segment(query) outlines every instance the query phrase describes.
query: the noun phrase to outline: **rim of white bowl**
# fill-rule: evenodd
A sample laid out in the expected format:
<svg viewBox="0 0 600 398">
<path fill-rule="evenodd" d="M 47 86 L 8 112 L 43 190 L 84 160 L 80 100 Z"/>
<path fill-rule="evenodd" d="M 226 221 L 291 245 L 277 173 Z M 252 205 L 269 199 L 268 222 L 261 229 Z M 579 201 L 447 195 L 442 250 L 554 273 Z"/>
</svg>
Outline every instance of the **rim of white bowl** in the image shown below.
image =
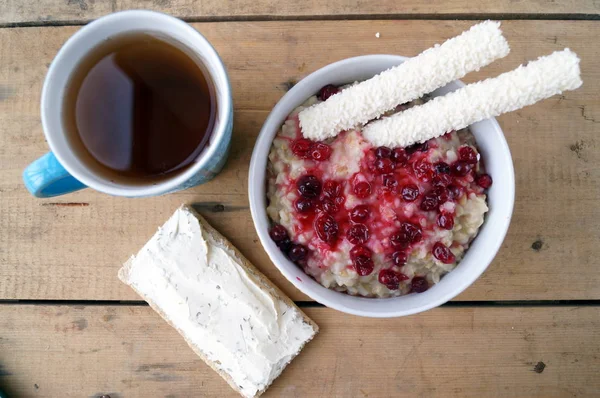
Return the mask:
<svg viewBox="0 0 600 398">
<path fill-rule="evenodd" d="M 504 158 L 503 165 L 503 173 L 507 181 L 503 194 L 505 201 L 502 205 L 504 210 L 502 214 L 497 215 L 493 227 L 497 231 L 494 235 L 495 239 L 470 270 L 468 277 L 458 280 L 453 289 L 444 294 L 435 294 L 435 285 L 428 291 L 415 296 L 433 296 L 425 304 L 404 308 L 398 304 L 402 299 L 408 301 L 413 294 L 390 298 L 370 298 L 353 296 L 324 287 L 285 257 L 269 236 L 269 220 L 266 210 L 266 173 L 268 156 L 272 141 L 286 116 L 296 107 L 306 101 L 308 97 L 298 97 L 298 93 L 305 87 L 334 71 L 342 67 L 362 67 L 366 64 L 398 64 L 409 58 L 397 55 L 375 54 L 345 59 L 328 65 L 308 75 L 298 83 L 280 99 L 264 122 L 254 147 L 249 170 L 249 202 L 254 225 L 262 245 L 271 260 L 282 274 L 299 290 L 314 300 L 328 307 L 342 312 L 365 317 L 381 318 L 405 316 L 429 310 L 447 302 L 468 288 L 489 266 L 503 242 L 509 227 L 514 205 L 515 186 L 514 181 L 514 169 L 509 148 L 501 128 L 494 117 L 483 122 L 490 122 L 498 140 L 499 147 L 493 151 L 501 153 Z M 488 221 L 490 215 L 488 212 L 474 242 L 486 230 L 492 227 Z M 366 310 L 355 307 L 364 305 L 378 309 L 376 311 Z M 465 85 L 458 80 L 454 82 L 459 88 Z M 448 279 L 452 271 L 443 277 Z M 457 267 L 463 264 L 464 258 Z"/>
</svg>

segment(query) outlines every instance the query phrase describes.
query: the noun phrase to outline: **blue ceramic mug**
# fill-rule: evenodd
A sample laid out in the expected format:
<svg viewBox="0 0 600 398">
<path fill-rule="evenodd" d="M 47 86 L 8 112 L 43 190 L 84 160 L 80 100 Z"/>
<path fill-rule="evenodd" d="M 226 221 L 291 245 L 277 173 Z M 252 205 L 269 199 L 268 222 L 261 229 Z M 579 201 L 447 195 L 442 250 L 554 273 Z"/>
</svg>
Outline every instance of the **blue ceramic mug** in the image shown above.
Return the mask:
<svg viewBox="0 0 600 398">
<path fill-rule="evenodd" d="M 66 42 L 52 62 L 44 83 L 41 100 L 41 116 L 43 129 L 51 151 L 35 161 L 24 170 L 23 177 L 27 189 L 36 197 L 51 197 L 68 193 L 88 187 L 112 195 L 130 197 L 143 197 L 159 195 L 192 187 L 209 181 L 221 170 L 227 158 L 230 144 L 233 124 L 233 110 L 230 84 L 226 70 L 216 51 L 202 35 L 188 24 L 176 18 L 156 12 L 135 10 L 115 13 L 98 19 L 81 29 Z M 159 182 L 130 185 L 109 179 L 96 172 L 84 162 L 68 139 L 62 118 L 63 99 L 70 79 L 80 61 L 97 45 L 114 36 L 131 32 L 142 32 L 179 46 L 202 63 L 213 81 L 217 106 L 216 120 L 208 143 L 193 164 L 182 172 Z"/>
</svg>

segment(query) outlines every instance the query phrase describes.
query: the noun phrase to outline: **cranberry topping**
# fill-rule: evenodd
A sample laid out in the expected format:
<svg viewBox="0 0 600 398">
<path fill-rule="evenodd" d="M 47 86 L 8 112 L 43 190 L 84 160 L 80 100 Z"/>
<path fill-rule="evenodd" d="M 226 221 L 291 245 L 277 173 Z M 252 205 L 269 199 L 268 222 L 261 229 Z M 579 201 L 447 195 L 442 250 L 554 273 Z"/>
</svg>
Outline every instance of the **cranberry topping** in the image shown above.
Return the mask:
<svg viewBox="0 0 600 398">
<path fill-rule="evenodd" d="M 365 246 L 361 245 L 355 245 L 350 251 L 350 256 L 352 260 L 353 260 L 359 257 L 368 257 L 370 258 L 372 253 L 370 249 Z"/>
<path fill-rule="evenodd" d="M 349 228 L 346 235 L 349 242 L 353 244 L 362 244 L 366 243 L 369 238 L 369 230 L 367 226 L 363 224 L 355 224 Z"/>
<path fill-rule="evenodd" d="M 432 165 L 428 161 L 424 159 L 420 159 L 413 164 L 413 170 L 415 175 L 418 179 L 422 181 L 427 182 L 431 180 L 432 169 Z"/>
<path fill-rule="evenodd" d="M 424 211 L 431 211 L 437 209 L 439 205 L 439 201 L 437 195 L 432 192 L 428 192 L 424 197 L 420 205 L 420 209 Z"/>
<path fill-rule="evenodd" d="M 452 173 L 457 176 L 466 176 L 471 171 L 473 166 L 470 164 L 463 161 L 458 161 L 452 165 Z"/>
<path fill-rule="evenodd" d="M 435 186 L 441 186 L 445 187 L 452 183 L 452 177 L 448 174 L 439 174 L 432 179 L 432 184 Z"/>
<path fill-rule="evenodd" d="M 328 198 L 324 198 L 320 203 L 318 206 L 319 210 L 323 211 L 330 214 L 334 214 L 338 212 L 339 208 L 339 207 L 335 202 Z"/>
<path fill-rule="evenodd" d="M 309 139 L 300 138 L 293 141 L 291 148 L 292 152 L 297 156 L 301 158 L 306 159 L 310 157 L 310 153 L 313 143 Z"/>
<path fill-rule="evenodd" d="M 314 198 L 318 197 L 321 191 L 321 184 L 319 180 L 313 175 L 304 175 L 298 179 L 297 184 L 298 191 L 300 195 L 306 198 Z"/>
<path fill-rule="evenodd" d="M 303 197 L 300 197 L 295 201 L 294 206 L 299 213 L 307 213 L 314 209 L 315 205 L 315 203 L 312 199 Z"/>
<path fill-rule="evenodd" d="M 353 260 L 353 264 L 356 271 L 360 276 L 366 276 L 372 273 L 374 269 L 374 265 L 373 261 L 370 257 L 360 256 Z"/>
<path fill-rule="evenodd" d="M 313 160 L 318 161 L 323 161 L 329 159 L 330 156 L 332 151 L 330 147 L 326 144 L 319 142 L 313 145 L 310 151 L 310 155 Z"/>
<path fill-rule="evenodd" d="M 393 270 L 386 269 L 379 271 L 378 280 L 379 282 L 384 285 L 390 290 L 398 290 L 400 281 L 408 280 L 409 278 L 405 275 L 401 273 L 395 272 Z"/>
<path fill-rule="evenodd" d="M 449 195 L 450 199 L 454 200 L 458 200 L 462 195 L 463 194 L 463 190 L 461 187 L 452 184 L 447 187 L 449 192 Z"/>
<path fill-rule="evenodd" d="M 396 164 L 396 166 L 403 166 L 407 164 L 410 157 L 409 155 L 404 148 L 396 148 L 392 150 L 391 158 Z"/>
<path fill-rule="evenodd" d="M 326 213 L 322 213 L 314 220 L 314 228 L 316 231 L 318 237 L 323 241 L 331 245 L 337 240 L 337 237 L 339 228 L 337 223 L 334 218 L 330 215 Z"/>
<path fill-rule="evenodd" d="M 448 230 L 452 230 L 454 225 L 454 218 L 452 214 L 446 213 L 442 213 L 438 215 L 437 220 L 437 225 L 442 228 Z"/>
<path fill-rule="evenodd" d="M 392 151 L 389 147 L 383 146 L 379 147 L 375 150 L 375 156 L 378 158 L 390 158 L 391 154 L 392 156 Z"/>
<path fill-rule="evenodd" d="M 459 149 L 459 159 L 464 162 L 473 165 L 477 163 L 477 154 L 474 149 L 469 146 L 464 146 L 460 148 Z"/>
<path fill-rule="evenodd" d="M 408 161 L 409 157 L 405 150 L 402 148 L 395 148 L 392 152 L 391 159 L 395 162 L 397 167 L 400 166 L 406 165 Z"/>
<path fill-rule="evenodd" d="M 339 196 L 342 194 L 343 188 L 341 184 L 337 182 L 332 180 L 329 180 L 324 183 L 323 188 L 323 194 L 327 197 L 329 197 L 334 198 Z"/>
<path fill-rule="evenodd" d="M 400 267 L 406 264 L 408 257 L 406 252 L 402 251 L 395 251 L 392 255 L 392 260 L 394 264 L 395 265 Z"/>
<path fill-rule="evenodd" d="M 422 293 L 429 289 L 429 285 L 425 277 L 419 276 L 414 276 L 411 282 L 411 291 L 417 293 Z"/>
<path fill-rule="evenodd" d="M 454 254 L 450 250 L 450 249 L 440 242 L 436 242 L 433 247 L 432 252 L 435 258 L 436 258 L 443 263 L 447 264 L 451 264 L 455 262 L 455 258 Z"/>
<path fill-rule="evenodd" d="M 440 205 L 448 201 L 449 197 L 449 193 L 448 189 L 442 186 L 436 186 L 436 187 L 432 189 L 431 193 L 436 196 L 437 200 Z"/>
<path fill-rule="evenodd" d="M 423 142 L 425 143 L 419 143 L 406 147 L 406 151 L 408 154 L 412 154 L 418 151 L 422 152 L 426 152 L 429 148 L 429 146 L 428 142 Z"/>
<path fill-rule="evenodd" d="M 391 173 L 394 169 L 394 165 L 392 161 L 388 158 L 381 158 L 376 160 L 374 164 L 375 168 L 376 171 L 380 174 L 387 174 Z"/>
<path fill-rule="evenodd" d="M 357 223 L 364 223 L 369 218 L 370 212 L 369 207 L 366 205 L 357 205 L 350 211 L 349 216 L 350 220 Z"/>
<path fill-rule="evenodd" d="M 360 198 L 364 198 L 368 197 L 371 193 L 371 186 L 368 182 L 364 181 L 361 181 L 354 184 L 354 193 Z"/>
<path fill-rule="evenodd" d="M 291 261 L 296 262 L 300 262 L 306 259 L 308 255 L 308 249 L 304 245 L 298 244 L 293 244 L 291 248 L 288 253 L 288 255 Z"/>
<path fill-rule="evenodd" d="M 291 248 L 293 243 L 292 242 L 289 238 L 285 238 L 285 239 L 276 243 L 282 252 L 287 253 Z"/>
<path fill-rule="evenodd" d="M 383 186 L 392 192 L 396 192 L 397 187 L 398 183 L 396 179 L 393 175 L 389 174 L 388 175 L 384 175 L 382 179 L 383 183 Z"/>
<path fill-rule="evenodd" d="M 419 242 L 422 238 L 422 232 L 421 227 L 411 223 L 407 222 L 403 222 L 400 227 L 399 231 L 390 237 L 390 241 L 392 246 L 396 249 L 404 249 L 412 243 Z"/>
<path fill-rule="evenodd" d="M 318 93 L 317 96 L 321 101 L 325 101 L 332 96 L 336 94 L 340 91 L 336 86 L 330 84 L 321 88 Z"/>
<path fill-rule="evenodd" d="M 443 162 L 437 162 L 434 167 L 435 167 L 435 169 L 436 173 L 441 174 L 449 174 L 450 172 L 450 167 L 447 163 Z"/>
<path fill-rule="evenodd" d="M 281 225 L 274 225 L 269 232 L 269 234 L 272 240 L 277 243 L 282 241 L 288 238 L 288 234 L 286 228 Z"/>
<path fill-rule="evenodd" d="M 491 176 L 488 174 L 483 174 L 479 176 L 478 176 L 476 180 L 476 183 L 480 186 L 485 189 L 489 189 L 491 186 L 493 182 Z"/>
<path fill-rule="evenodd" d="M 407 202 L 411 202 L 415 200 L 416 200 L 419 195 L 419 191 L 417 186 L 413 184 L 408 184 L 410 185 L 405 185 L 401 190 L 401 195 L 403 199 Z"/>
</svg>

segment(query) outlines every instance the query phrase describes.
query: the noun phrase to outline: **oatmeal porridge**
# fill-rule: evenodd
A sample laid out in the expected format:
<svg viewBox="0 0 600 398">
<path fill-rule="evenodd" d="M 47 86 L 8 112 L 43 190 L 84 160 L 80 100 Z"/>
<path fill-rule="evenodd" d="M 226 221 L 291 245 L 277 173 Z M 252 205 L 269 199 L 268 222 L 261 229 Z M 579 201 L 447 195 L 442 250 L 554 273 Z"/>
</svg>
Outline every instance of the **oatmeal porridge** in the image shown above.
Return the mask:
<svg viewBox="0 0 600 398">
<path fill-rule="evenodd" d="M 346 131 L 324 142 L 314 142 L 303 138 L 299 125 L 298 112 L 339 92 L 335 86 L 326 86 L 288 116 L 274 140 L 269 154 L 267 195 L 269 202 L 267 212 L 273 224 L 269 234 L 283 252 L 323 286 L 350 294 L 371 297 L 386 297 L 423 292 L 456 266 L 477 234 L 487 211 L 485 190 L 491 186 L 493 180 L 484 171 L 473 135 L 467 129 L 450 132 L 438 138 L 406 148 L 375 147 L 363 138 L 360 129 Z M 419 100 L 398 106 L 392 113 L 400 112 L 424 101 Z"/>
</svg>

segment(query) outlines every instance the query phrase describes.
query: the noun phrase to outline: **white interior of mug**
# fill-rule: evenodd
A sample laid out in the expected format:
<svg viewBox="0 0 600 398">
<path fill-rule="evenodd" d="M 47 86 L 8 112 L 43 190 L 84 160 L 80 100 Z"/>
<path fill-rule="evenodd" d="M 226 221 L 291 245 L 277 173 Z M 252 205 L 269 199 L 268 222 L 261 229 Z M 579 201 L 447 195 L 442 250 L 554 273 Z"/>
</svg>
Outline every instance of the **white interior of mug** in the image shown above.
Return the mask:
<svg viewBox="0 0 600 398">
<path fill-rule="evenodd" d="M 286 257 L 269 237 L 269 221 L 266 211 L 266 166 L 272 141 L 288 114 L 326 84 L 340 85 L 368 79 L 384 70 L 401 63 L 408 58 L 394 55 L 368 55 L 343 60 L 322 68 L 300 81 L 279 101 L 265 122 L 254 148 L 249 172 L 249 196 L 253 221 L 262 244 L 273 262 L 292 284 L 313 299 L 329 307 L 352 314 L 373 317 L 389 317 L 409 315 L 438 306 L 455 297 L 475 281 L 489 265 L 500 247 L 508 229 L 514 202 L 514 173 L 511 155 L 502 131 L 495 119 L 488 119 L 470 126 L 482 155 L 487 171 L 493 178 L 494 182 L 488 193 L 489 211 L 478 234 L 458 266 L 437 284 L 424 293 L 381 299 L 352 296 L 325 288 L 306 274 Z M 464 85 L 457 81 L 435 91 L 432 95 L 441 95 L 455 90 Z"/>
<path fill-rule="evenodd" d="M 186 23 L 176 18 L 156 12 L 135 10 L 116 13 L 103 17 L 82 28 L 67 41 L 53 60 L 44 83 L 41 102 L 42 124 L 49 146 L 65 169 L 84 184 L 99 191 L 114 195 L 131 196 L 148 196 L 157 195 L 173 190 L 201 170 L 217 148 L 217 143 L 223 138 L 232 107 L 231 100 L 231 91 L 227 74 L 223 64 L 213 47 L 200 33 Z M 144 184 L 128 185 L 118 181 L 113 181 L 96 173 L 84 163 L 76 151 L 72 150 L 65 130 L 62 114 L 64 98 L 72 73 L 91 50 L 104 41 L 123 34 L 132 32 L 142 32 L 156 37 L 179 47 L 194 59 L 198 61 L 209 74 L 215 89 L 215 96 L 217 103 L 217 112 L 212 133 L 206 146 L 192 166 L 166 180 Z"/>
</svg>

